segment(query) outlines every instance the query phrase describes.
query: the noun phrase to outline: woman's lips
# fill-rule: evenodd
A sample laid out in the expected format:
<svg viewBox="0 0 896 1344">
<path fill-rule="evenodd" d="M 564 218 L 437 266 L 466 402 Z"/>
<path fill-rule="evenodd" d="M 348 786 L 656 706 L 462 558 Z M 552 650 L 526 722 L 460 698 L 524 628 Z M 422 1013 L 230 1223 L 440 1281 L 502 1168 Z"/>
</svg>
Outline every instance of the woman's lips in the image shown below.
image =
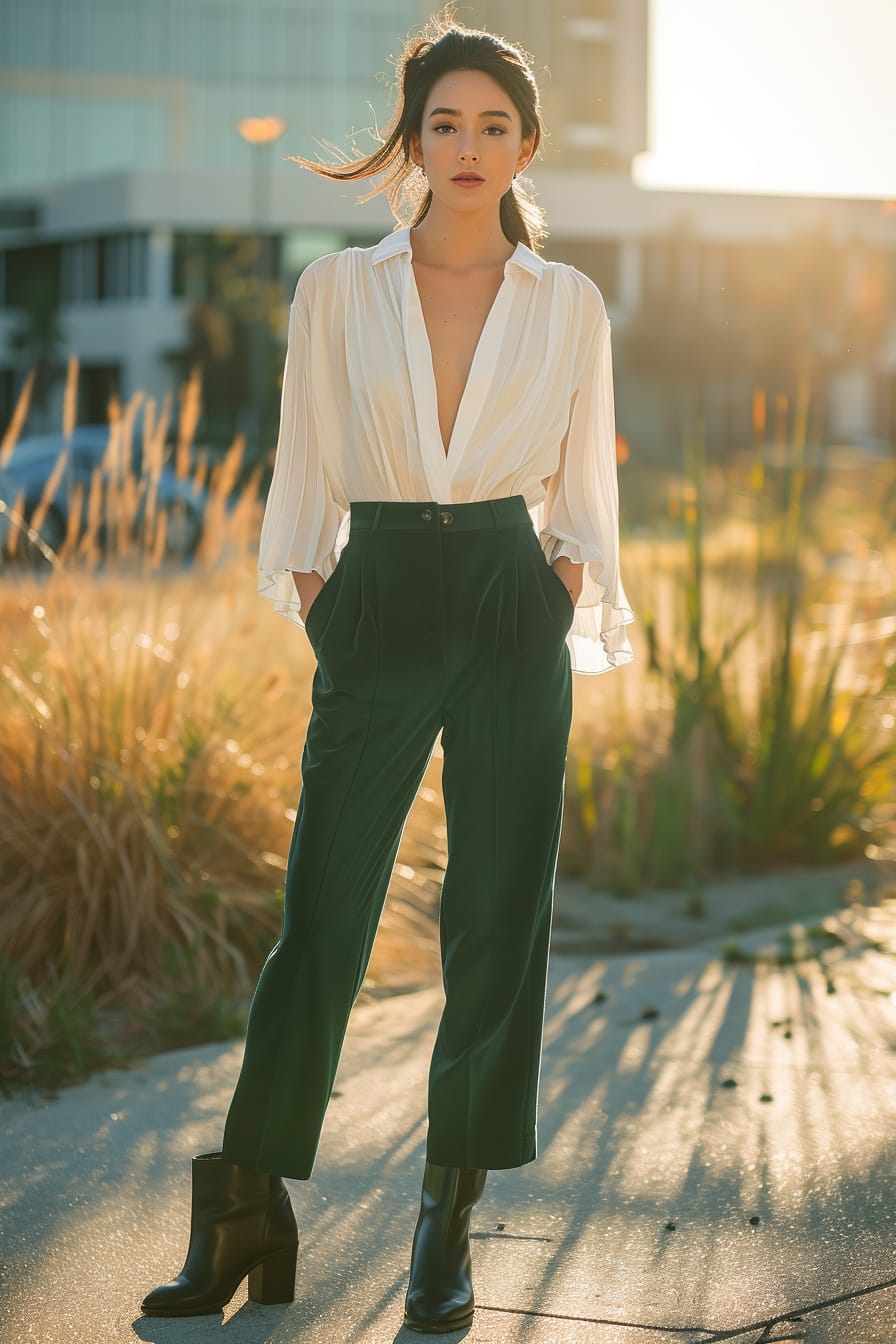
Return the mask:
<svg viewBox="0 0 896 1344">
<path fill-rule="evenodd" d="M 451 179 L 454 184 L 463 187 L 475 187 L 483 184 L 484 180 L 480 178 L 462 178 L 456 177 Z"/>
</svg>

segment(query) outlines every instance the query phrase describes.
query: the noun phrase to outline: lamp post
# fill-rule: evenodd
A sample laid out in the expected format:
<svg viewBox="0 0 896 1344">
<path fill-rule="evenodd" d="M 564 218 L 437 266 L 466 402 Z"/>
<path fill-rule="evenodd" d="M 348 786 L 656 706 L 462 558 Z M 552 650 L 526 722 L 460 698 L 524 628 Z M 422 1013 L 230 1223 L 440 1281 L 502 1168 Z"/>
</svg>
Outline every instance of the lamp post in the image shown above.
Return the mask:
<svg viewBox="0 0 896 1344">
<path fill-rule="evenodd" d="M 265 303 L 266 282 L 270 279 L 271 241 L 264 229 L 270 222 L 270 175 L 269 148 L 286 130 L 286 120 L 273 116 L 241 118 L 236 129 L 252 150 L 252 225 L 256 238 L 256 249 L 254 270 L 255 290 L 250 335 L 250 398 L 251 402 L 250 441 L 256 455 L 260 456 L 263 430 L 263 398 L 265 363 L 268 348 Z"/>
</svg>

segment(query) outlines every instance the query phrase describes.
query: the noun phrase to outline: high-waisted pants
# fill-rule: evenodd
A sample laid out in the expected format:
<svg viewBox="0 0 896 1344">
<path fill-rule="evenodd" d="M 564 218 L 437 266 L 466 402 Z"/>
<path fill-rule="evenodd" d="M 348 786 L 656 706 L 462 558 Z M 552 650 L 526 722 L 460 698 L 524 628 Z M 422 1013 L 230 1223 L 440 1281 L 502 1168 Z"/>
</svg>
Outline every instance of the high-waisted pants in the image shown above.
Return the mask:
<svg viewBox="0 0 896 1344">
<path fill-rule="evenodd" d="M 438 915 L 445 1001 L 429 1070 L 427 1159 L 440 1165 L 494 1169 L 522 1166 L 536 1158 L 536 1120 L 551 920 L 572 709 L 572 673 L 566 638 L 574 617 L 574 601 L 544 555 L 522 494 L 450 505 L 431 501 L 352 501 L 349 538 L 309 611 L 305 631 L 317 657 L 310 718 L 302 758 L 302 787 L 287 863 L 282 931 L 260 974 L 249 1012 L 244 1058 L 224 1129 L 223 1155 L 242 1166 L 300 1179 L 310 1178 L 352 1006 L 362 985 L 406 820 L 441 730 L 448 855 Z"/>
</svg>

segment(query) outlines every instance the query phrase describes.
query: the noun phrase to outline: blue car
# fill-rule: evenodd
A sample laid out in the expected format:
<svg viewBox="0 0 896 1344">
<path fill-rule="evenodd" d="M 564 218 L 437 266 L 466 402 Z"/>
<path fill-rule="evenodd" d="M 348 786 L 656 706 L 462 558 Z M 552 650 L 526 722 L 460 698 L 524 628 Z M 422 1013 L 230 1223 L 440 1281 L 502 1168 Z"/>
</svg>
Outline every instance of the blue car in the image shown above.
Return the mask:
<svg viewBox="0 0 896 1344">
<path fill-rule="evenodd" d="M 103 485 L 103 504 L 95 538 L 102 552 L 114 546 L 120 518 L 109 513 L 115 506 L 115 491 L 109 492 L 111 472 L 102 468 L 110 438 L 110 425 L 77 426 L 68 444 L 61 433 L 30 437 L 17 442 L 5 466 L 0 465 L 0 497 L 11 510 L 24 490 L 21 509 L 29 525 L 62 451 L 68 446 L 66 463 L 38 531 L 45 544 L 55 551 L 60 548 L 67 533 L 70 510 L 75 504 L 75 486 L 83 486 L 77 537 L 86 530 L 92 476 L 98 471 Z M 179 479 L 170 463 L 163 461 L 156 489 L 156 512 L 166 512 L 166 557 L 186 559 L 194 554 L 200 537 L 208 496 L 205 489 L 195 491 L 190 477 Z M 143 474 L 141 429 L 138 419 L 131 437 L 130 475 L 134 478 L 134 503 L 129 505 L 123 499 L 118 508 L 132 516 L 131 535 L 141 537 L 150 481 Z M 0 512 L 0 557 L 6 559 L 6 538 L 13 525 L 5 512 Z M 38 551 L 21 532 L 17 543 L 16 556 L 38 559 Z"/>
</svg>

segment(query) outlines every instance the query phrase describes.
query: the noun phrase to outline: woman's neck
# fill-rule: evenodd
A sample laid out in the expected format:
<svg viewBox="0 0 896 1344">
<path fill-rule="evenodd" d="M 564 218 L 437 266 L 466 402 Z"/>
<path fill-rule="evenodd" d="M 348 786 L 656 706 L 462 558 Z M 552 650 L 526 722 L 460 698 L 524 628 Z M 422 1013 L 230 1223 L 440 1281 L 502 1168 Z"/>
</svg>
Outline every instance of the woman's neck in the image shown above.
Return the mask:
<svg viewBox="0 0 896 1344">
<path fill-rule="evenodd" d="M 437 202 L 433 201 L 423 221 L 411 229 L 411 235 L 414 260 L 424 265 L 443 266 L 458 271 L 503 265 L 513 254 L 516 249 L 505 236 L 497 216 L 454 212 L 437 209 Z"/>
</svg>

